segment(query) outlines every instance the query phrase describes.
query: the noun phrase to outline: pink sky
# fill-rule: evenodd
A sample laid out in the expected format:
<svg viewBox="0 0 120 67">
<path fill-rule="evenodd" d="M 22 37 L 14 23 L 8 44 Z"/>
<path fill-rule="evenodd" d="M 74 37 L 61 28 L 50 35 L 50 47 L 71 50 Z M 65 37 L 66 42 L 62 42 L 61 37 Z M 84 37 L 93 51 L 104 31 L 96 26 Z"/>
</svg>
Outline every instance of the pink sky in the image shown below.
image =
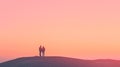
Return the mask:
<svg viewBox="0 0 120 67">
<path fill-rule="evenodd" d="M 120 59 L 120 1 L 118 0 L 99 0 L 101 1 L 95 0 L 43 0 L 0 0 L 0 47 L 0 61 L 8 60 L 8 59 L 25 56 L 34 56 L 38 55 L 38 49 L 39 45 L 44 44 L 47 50 L 46 55 L 49 56 L 63 56 L 79 58 L 88 59 L 107 58 L 116 59 Z"/>
</svg>

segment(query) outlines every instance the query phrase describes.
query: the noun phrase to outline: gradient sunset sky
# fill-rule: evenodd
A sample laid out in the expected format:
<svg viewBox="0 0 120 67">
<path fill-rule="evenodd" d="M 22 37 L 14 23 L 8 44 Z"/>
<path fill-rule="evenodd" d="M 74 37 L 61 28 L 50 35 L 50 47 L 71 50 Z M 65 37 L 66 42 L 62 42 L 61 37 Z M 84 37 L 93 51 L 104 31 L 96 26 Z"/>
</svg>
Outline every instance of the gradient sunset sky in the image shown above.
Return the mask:
<svg viewBox="0 0 120 67">
<path fill-rule="evenodd" d="M 96 59 L 100 58 L 115 59 L 119 59 L 120 61 L 120 0 L 0 0 L 0 61 L 4 61 L 10 59 L 26 56 L 37 56 L 38 54 L 38 49 L 39 45 L 44 45 L 46 48 L 46 55 L 49 56 L 62 56 L 78 58 L 87 59 Z"/>
</svg>

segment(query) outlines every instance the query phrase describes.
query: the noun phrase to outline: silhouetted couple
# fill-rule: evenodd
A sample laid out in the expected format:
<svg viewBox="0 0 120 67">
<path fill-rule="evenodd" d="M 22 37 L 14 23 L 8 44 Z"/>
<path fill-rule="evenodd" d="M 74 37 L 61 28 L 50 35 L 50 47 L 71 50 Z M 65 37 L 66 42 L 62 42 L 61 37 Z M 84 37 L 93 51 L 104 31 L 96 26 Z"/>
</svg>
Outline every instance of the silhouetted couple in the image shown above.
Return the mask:
<svg viewBox="0 0 120 67">
<path fill-rule="evenodd" d="M 40 46 L 39 49 L 39 53 L 40 57 L 43 56 L 45 56 L 45 47 L 44 46 Z"/>
</svg>

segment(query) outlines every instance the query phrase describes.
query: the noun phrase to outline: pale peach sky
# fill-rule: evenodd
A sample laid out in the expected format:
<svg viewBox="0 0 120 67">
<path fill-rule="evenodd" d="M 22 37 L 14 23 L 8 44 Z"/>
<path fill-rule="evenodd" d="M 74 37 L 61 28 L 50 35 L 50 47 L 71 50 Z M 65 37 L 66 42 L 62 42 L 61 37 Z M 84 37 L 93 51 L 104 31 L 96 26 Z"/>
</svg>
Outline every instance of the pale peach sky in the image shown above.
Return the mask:
<svg viewBox="0 0 120 67">
<path fill-rule="evenodd" d="M 79 58 L 88 59 L 107 58 L 116 59 L 120 59 L 120 0 L 68 0 L 40 0 L 0 0 L 0 53 L 0 61 L 2 61 L 18 57 L 27 56 L 34 56 L 38 55 L 38 49 L 39 45 L 44 44 L 47 50 L 46 55 L 49 56 L 62 56 Z"/>
</svg>

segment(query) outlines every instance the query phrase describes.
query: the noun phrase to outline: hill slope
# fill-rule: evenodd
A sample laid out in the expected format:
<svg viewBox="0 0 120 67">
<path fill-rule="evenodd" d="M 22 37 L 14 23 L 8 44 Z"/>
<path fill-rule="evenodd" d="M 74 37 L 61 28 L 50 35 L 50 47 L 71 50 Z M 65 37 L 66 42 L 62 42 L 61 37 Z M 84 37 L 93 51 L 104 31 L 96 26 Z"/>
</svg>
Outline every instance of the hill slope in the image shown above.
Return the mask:
<svg viewBox="0 0 120 67">
<path fill-rule="evenodd" d="M 71 58 L 61 57 L 22 57 L 24 58 L 20 58 L 6 62 L 0 64 L 0 67 L 120 67 L 120 61 L 110 60 L 84 60 Z"/>
</svg>

